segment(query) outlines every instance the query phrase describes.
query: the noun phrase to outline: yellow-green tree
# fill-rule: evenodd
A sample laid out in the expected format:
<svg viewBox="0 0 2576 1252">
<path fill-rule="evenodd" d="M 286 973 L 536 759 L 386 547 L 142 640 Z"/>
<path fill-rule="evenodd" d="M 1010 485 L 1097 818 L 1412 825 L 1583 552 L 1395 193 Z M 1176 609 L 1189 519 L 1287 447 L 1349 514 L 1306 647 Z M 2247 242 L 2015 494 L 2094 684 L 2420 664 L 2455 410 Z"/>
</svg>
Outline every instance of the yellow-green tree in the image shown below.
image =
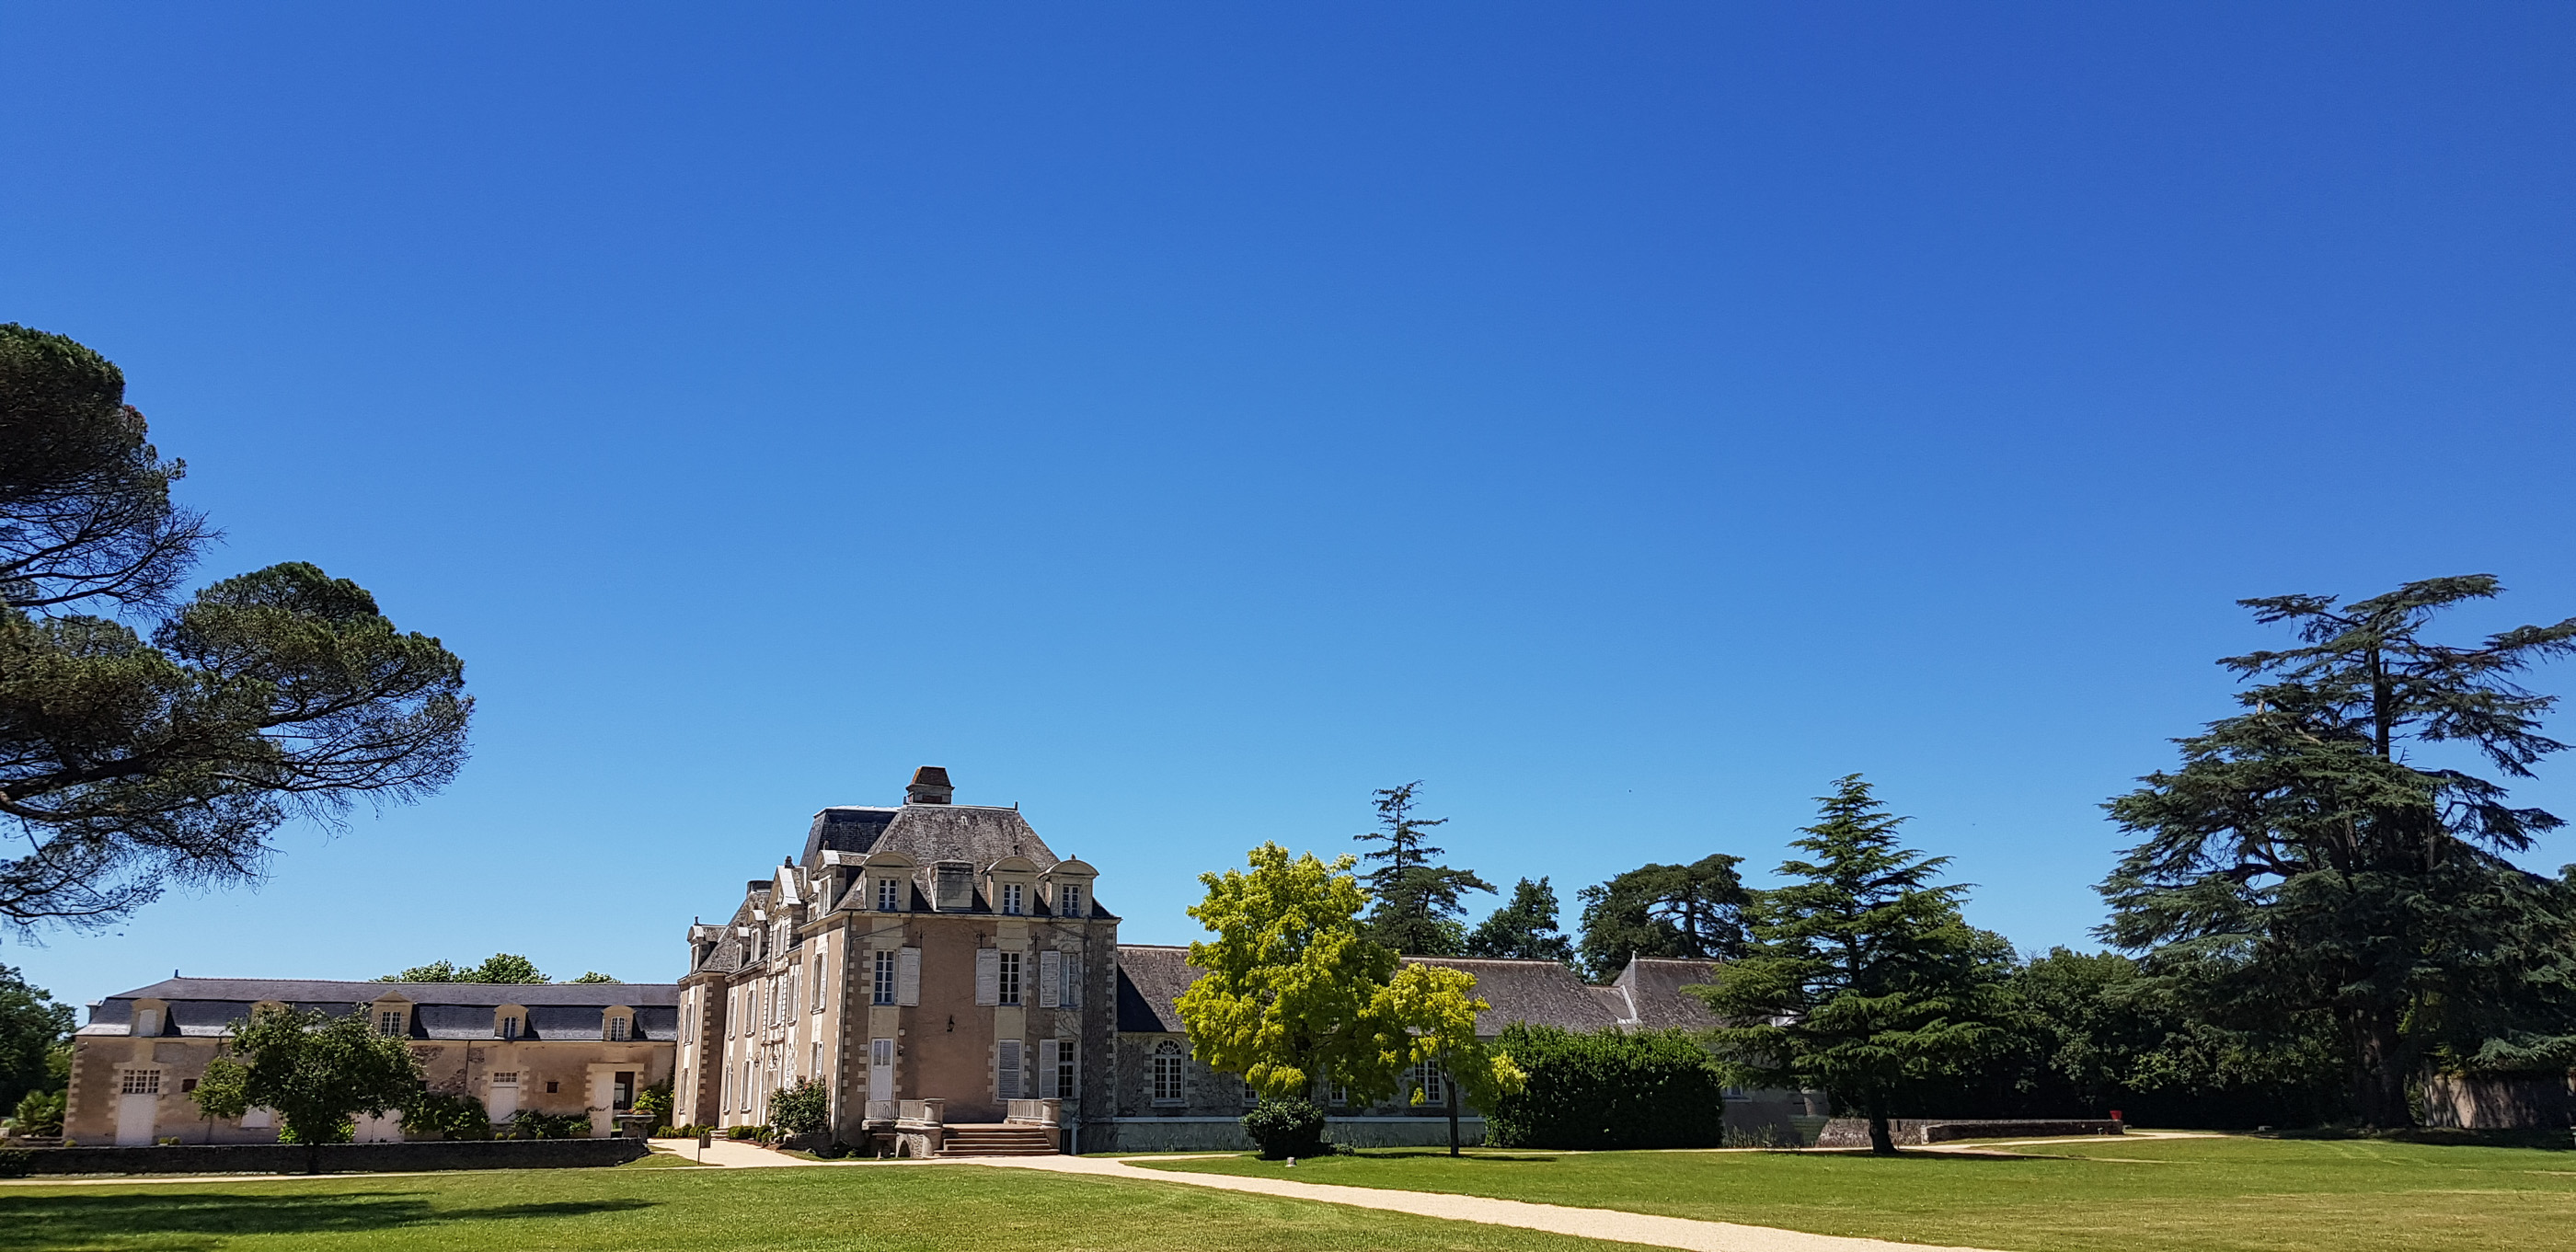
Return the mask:
<svg viewBox="0 0 2576 1252">
<path fill-rule="evenodd" d="M 1374 1016 L 1382 1030 L 1380 1067 L 1394 1073 L 1421 1063 L 1436 1066 L 1447 1079 L 1442 1084 L 1451 1156 L 1460 1154 L 1459 1125 L 1461 1094 L 1480 1108 L 1491 1109 L 1498 1096 L 1520 1090 L 1524 1077 L 1510 1057 L 1486 1045 L 1476 1034 L 1478 1015 L 1491 1010 L 1490 1003 L 1472 994 L 1475 978 L 1462 970 L 1440 966 L 1413 964 L 1402 967 L 1377 994 Z M 1419 1085 L 1412 1096 L 1418 1104 L 1426 1095 Z"/>
<path fill-rule="evenodd" d="M 1370 899 L 1351 872 L 1355 859 L 1346 855 L 1327 863 L 1310 852 L 1293 856 L 1274 842 L 1250 851 L 1247 869 L 1200 875 L 1208 895 L 1187 912 L 1217 937 L 1190 945 L 1190 961 L 1204 972 L 1177 1002 L 1196 1059 L 1213 1068 L 1242 1074 L 1255 1090 L 1270 1096 L 1304 1098 L 1326 1074 L 1362 1097 L 1391 1095 L 1397 1066 L 1388 1043 L 1395 1034 L 1383 996 L 1398 965 L 1395 951 L 1366 937 L 1359 918 Z"/>
</svg>

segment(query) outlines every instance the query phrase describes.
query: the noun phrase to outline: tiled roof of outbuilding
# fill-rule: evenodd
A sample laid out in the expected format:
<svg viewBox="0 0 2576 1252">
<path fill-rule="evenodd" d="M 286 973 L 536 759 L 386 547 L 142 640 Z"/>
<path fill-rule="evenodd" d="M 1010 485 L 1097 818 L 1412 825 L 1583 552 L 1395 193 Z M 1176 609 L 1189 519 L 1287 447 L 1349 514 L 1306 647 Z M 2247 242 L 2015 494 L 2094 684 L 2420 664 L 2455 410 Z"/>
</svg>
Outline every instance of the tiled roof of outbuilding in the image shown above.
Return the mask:
<svg viewBox="0 0 2576 1252">
<path fill-rule="evenodd" d="M 1708 983 L 1717 965 L 1714 961 L 1641 957 L 1632 959 L 1613 984 L 1624 991 L 1636 1008 L 1642 1027 L 1649 1029 L 1712 1029 L 1719 1024 L 1700 999 L 1682 990 L 1687 986 Z"/>
<path fill-rule="evenodd" d="M 298 1009 L 340 1015 L 392 993 L 411 1003 L 411 1035 L 417 1039 L 484 1039 L 492 1037 L 495 1008 L 508 1003 L 529 1008 L 533 1037 L 597 1038 L 607 1007 L 634 1008 L 636 1032 L 647 1041 L 676 1039 L 679 988 L 674 984 L 616 983 L 513 984 L 356 982 L 352 981 L 176 978 L 113 995 L 101 1002 L 78 1033 L 89 1036 L 130 1035 L 135 1001 L 148 998 L 166 1001 L 165 1037 L 220 1037 L 261 1002 L 279 1002 Z"/>
<path fill-rule="evenodd" d="M 1588 1031 L 1621 1024 L 1627 1000 L 1618 989 L 1587 987 L 1571 969 L 1559 962 L 1460 958 L 1405 958 L 1410 961 L 1464 970 L 1477 978 L 1473 993 L 1493 1006 L 1479 1018 L 1479 1034 L 1496 1035 L 1509 1023 L 1520 1022 Z M 1175 1002 L 1200 973 L 1187 962 L 1187 948 L 1140 945 L 1119 947 L 1118 1031 L 1141 1033 L 1184 1033 Z"/>
</svg>

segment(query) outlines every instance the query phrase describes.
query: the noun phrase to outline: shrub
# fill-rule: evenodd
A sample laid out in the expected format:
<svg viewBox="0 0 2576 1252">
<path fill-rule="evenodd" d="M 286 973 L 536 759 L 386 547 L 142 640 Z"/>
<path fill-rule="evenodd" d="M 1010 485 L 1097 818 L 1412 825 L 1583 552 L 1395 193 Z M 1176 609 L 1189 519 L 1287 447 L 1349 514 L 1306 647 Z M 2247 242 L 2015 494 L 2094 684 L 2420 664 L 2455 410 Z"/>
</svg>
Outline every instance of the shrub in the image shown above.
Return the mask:
<svg viewBox="0 0 2576 1252">
<path fill-rule="evenodd" d="M 1517 1024 L 1506 1028 L 1499 1045 L 1527 1076 L 1522 1090 L 1502 1095 L 1487 1112 L 1487 1141 L 1493 1145 L 1574 1149 L 1712 1148 L 1723 1143 L 1723 1083 L 1707 1050 L 1687 1031 L 1574 1033 L 1560 1028 Z"/>
<path fill-rule="evenodd" d="M 23 1177 L 32 1173 L 35 1162 L 33 1150 L 21 1148 L 0 1149 L 0 1177 Z"/>
<path fill-rule="evenodd" d="M 830 1094 L 828 1086 L 821 1079 L 808 1076 L 772 1093 L 768 1103 L 768 1123 L 777 1133 L 784 1136 L 808 1135 L 826 1130 L 829 1122 Z"/>
<path fill-rule="evenodd" d="M 15 1121 L 19 1134 L 38 1137 L 61 1136 L 66 1104 L 64 1091 L 38 1091 L 28 1093 L 20 1101 L 15 1111 Z"/>
<path fill-rule="evenodd" d="M 738 1125 L 727 1129 L 725 1133 L 727 1138 L 738 1141 L 758 1139 L 767 1131 L 767 1127 Z"/>
<path fill-rule="evenodd" d="M 478 1140 L 491 1138 L 493 1132 L 487 1111 L 479 1100 L 469 1095 L 422 1091 L 405 1105 L 403 1125 L 407 1135 L 436 1134 L 450 1140 Z"/>
<path fill-rule="evenodd" d="M 546 1140 L 586 1138 L 591 1134 L 591 1123 L 589 1117 L 578 1114 L 549 1115 L 529 1109 L 521 1109 L 509 1120 L 509 1138 Z"/>
<path fill-rule="evenodd" d="M 650 1115 L 665 1124 L 674 1107 L 673 1082 L 665 1081 L 645 1088 L 636 1095 L 633 1105 L 634 1112 Z"/>
<path fill-rule="evenodd" d="M 1277 1098 L 1263 1095 L 1253 1111 L 1241 1119 L 1246 1133 L 1260 1148 L 1264 1160 L 1327 1155 L 1331 1151 L 1323 1140 L 1326 1118 L 1324 1111 L 1302 1097 Z"/>
<path fill-rule="evenodd" d="M 310 1142 L 318 1144 L 350 1143 L 354 1138 L 354 1119 L 344 1118 L 335 1125 L 316 1136 Z M 288 1144 L 304 1143 L 308 1141 L 299 1136 L 291 1124 L 280 1127 L 278 1142 Z"/>
</svg>

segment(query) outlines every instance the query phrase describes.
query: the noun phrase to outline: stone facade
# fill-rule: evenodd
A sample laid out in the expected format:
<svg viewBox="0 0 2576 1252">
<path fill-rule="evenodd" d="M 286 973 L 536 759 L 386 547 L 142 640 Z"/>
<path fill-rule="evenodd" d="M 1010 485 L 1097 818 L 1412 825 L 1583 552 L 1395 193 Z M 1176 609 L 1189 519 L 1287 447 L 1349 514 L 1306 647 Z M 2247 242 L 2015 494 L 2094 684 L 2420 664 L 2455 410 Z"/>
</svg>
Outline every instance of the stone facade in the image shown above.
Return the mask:
<svg viewBox="0 0 2576 1252">
<path fill-rule="evenodd" d="M 266 1109 L 221 1122 L 203 1118 L 188 1097 L 233 1028 L 263 1005 L 367 1016 L 385 1034 L 410 1040 L 434 1091 L 474 1095 L 499 1122 L 521 1108 L 557 1115 L 587 1115 L 602 1138 L 638 1091 L 671 1078 L 679 987 L 671 984 L 496 985 L 176 978 L 113 996 L 92 1006 L 92 1021 L 76 1033 L 64 1137 L 80 1144 L 135 1146 L 173 1137 L 184 1144 L 273 1143 L 280 1127 Z M 398 1114 L 358 1126 L 361 1142 L 402 1139 Z"/>
<path fill-rule="evenodd" d="M 935 1108 L 941 1125 L 1059 1117 L 1069 1146 L 1101 1112 L 1090 1093 L 1106 1089 L 1112 1037 L 1117 917 L 1097 902 L 1093 867 L 1056 856 L 1014 808 L 957 805 L 944 770 L 925 766 L 899 806 L 826 808 L 812 820 L 802 854 L 747 887 L 727 923 L 689 928 L 689 973 L 681 980 L 679 1090 L 674 1118 L 714 1126 L 761 1124 L 773 1092 L 815 1076 L 829 1084 L 832 1136 L 852 1145 L 894 1141 L 899 1124 Z"/>
</svg>

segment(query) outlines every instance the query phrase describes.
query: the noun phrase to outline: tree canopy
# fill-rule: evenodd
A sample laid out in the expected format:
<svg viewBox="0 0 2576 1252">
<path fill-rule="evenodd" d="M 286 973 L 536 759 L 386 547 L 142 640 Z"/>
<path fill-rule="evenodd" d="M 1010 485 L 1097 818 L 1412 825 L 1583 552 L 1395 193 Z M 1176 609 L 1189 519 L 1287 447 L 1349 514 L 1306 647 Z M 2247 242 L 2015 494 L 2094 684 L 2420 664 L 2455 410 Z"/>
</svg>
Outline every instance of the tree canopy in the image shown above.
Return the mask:
<svg viewBox="0 0 2576 1252">
<path fill-rule="evenodd" d="M 54 1000 L 48 992 L 28 984 L 18 969 L 0 964 L 0 1110 L 14 1109 L 28 1093 L 55 1088 L 54 1053 L 67 1042 L 77 1022 L 72 1007 Z"/>
<path fill-rule="evenodd" d="M 2102 936 L 2147 956 L 2150 973 L 2178 965 L 2218 973 L 2184 985 L 2212 1020 L 2250 1026 L 2321 1012 L 2335 1023 L 2356 1111 L 2367 1126 L 2411 1125 L 2407 1085 L 2429 1060 L 2470 1068 L 2563 1070 L 2576 1061 L 2576 886 L 2523 872 L 2504 858 L 2564 822 L 2546 810 L 2512 805 L 2506 783 L 2566 746 L 2542 733 L 2540 720 L 2556 703 L 2515 681 L 2531 664 L 2576 650 L 2576 620 L 2504 631 L 2469 646 L 2433 642 L 2424 633 L 2442 611 L 2500 594 L 2496 578 L 2474 575 L 2419 581 L 2345 607 L 2329 596 L 2291 595 L 2242 601 L 2263 624 L 2291 624 L 2302 646 L 2223 659 L 2249 686 L 2237 695 L 2241 711 L 2180 742 L 2183 763 L 2106 806 L 2122 829 L 2140 837 L 2101 887 L 2113 910 Z"/>
<path fill-rule="evenodd" d="M 0 918 L 18 927 L 107 925 L 175 885 L 215 885 L 257 878 L 270 854 L 269 832 L 297 817 L 338 822 L 359 796 L 380 804 L 417 800 L 447 783 L 463 761 L 471 701 L 463 692 L 462 664 L 432 637 L 398 631 L 363 588 L 296 561 L 217 581 L 180 602 L 176 588 L 214 532 L 168 496 L 184 465 L 160 458 L 114 364 L 65 336 L 0 324 L 0 819 L 24 846 L 0 864 Z"/>
<path fill-rule="evenodd" d="M 1420 780 L 1374 792 L 1380 829 L 1355 835 L 1355 840 L 1384 845 L 1364 853 L 1363 860 L 1385 862 L 1364 876 L 1375 904 L 1367 918 L 1374 938 L 1406 955 L 1457 955 L 1465 940 L 1462 898 L 1469 891 L 1492 893 L 1494 888 L 1472 872 L 1432 863 L 1444 850 L 1427 844 L 1427 831 L 1449 820 L 1416 817 L 1412 811 Z"/>
<path fill-rule="evenodd" d="M 308 1145 L 308 1172 L 318 1172 L 318 1144 L 345 1141 L 355 1115 L 379 1116 L 404 1106 L 422 1087 L 423 1070 L 405 1041 L 376 1033 L 361 1005 L 359 1011 L 333 1016 L 316 1012 L 266 1007 L 235 1026 L 222 1054 L 211 1060 L 192 1098 L 207 1118 L 232 1119 L 257 1106 L 275 1110 L 294 1141 Z"/>
<path fill-rule="evenodd" d="M 1742 857 L 1713 853 L 1687 865 L 1649 864 L 1581 890 L 1580 952 L 1584 969 L 1596 981 L 1608 981 L 1636 956 L 1720 960 L 1741 954 L 1745 944 L 1744 909 L 1750 899 L 1736 870 Z"/>
<path fill-rule="evenodd" d="M 1898 844 L 1894 831 L 1904 819 L 1886 814 L 1860 775 L 1848 775 L 1822 803 L 1821 820 L 1791 844 L 1813 858 L 1788 860 L 1778 870 L 1788 884 L 1752 894 L 1750 940 L 1743 957 L 1716 967 L 1711 984 L 1691 988 L 1724 1023 L 1712 1035 L 1721 1064 L 1742 1085 L 1826 1089 L 1838 1105 L 1868 1117 L 1874 1152 L 1894 1152 L 1888 1120 L 1897 1106 L 1924 1085 L 1956 1081 L 1976 1058 L 1996 1042 L 1997 992 L 2010 963 L 2010 947 L 2000 937 L 1968 926 L 1959 911 L 1964 885 L 1932 885 L 1948 858 L 1926 856 Z"/>
<path fill-rule="evenodd" d="M 374 981 L 387 982 L 420 983 L 546 984 L 554 980 L 541 972 L 530 958 L 510 953 L 495 953 L 477 965 L 463 966 L 444 960 L 377 977 Z M 608 976 L 589 973 L 574 982 L 616 982 Z"/>
<path fill-rule="evenodd" d="M 1557 961 L 1573 965 L 1573 942 L 1558 930 L 1559 901 L 1547 877 L 1543 876 L 1537 880 L 1519 879 L 1509 900 L 1468 933 L 1463 945 L 1463 954 L 1477 957 Z"/>
<path fill-rule="evenodd" d="M 1365 1097 L 1384 1097 L 1394 1089 L 1394 1071 L 1385 1056 L 1392 1048 L 1378 995 L 1399 964 L 1394 950 L 1370 938 L 1359 918 L 1369 899 L 1352 871 L 1356 861 L 1347 855 L 1328 863 L 1309 853 L 1293 856 L 1273 842 L 1249 852 L 1247 869 L 1200 875 L 1208 895 L 1187 912 L 1217 938 L 1191 944 L 1189 962 L 1203 972 L 1177 1001 L 1195 1058 L 1216 1069 L 1241 1074 L 1259 1093 L 1304 1098 L 1325 1075 Z"/>
</svg>

